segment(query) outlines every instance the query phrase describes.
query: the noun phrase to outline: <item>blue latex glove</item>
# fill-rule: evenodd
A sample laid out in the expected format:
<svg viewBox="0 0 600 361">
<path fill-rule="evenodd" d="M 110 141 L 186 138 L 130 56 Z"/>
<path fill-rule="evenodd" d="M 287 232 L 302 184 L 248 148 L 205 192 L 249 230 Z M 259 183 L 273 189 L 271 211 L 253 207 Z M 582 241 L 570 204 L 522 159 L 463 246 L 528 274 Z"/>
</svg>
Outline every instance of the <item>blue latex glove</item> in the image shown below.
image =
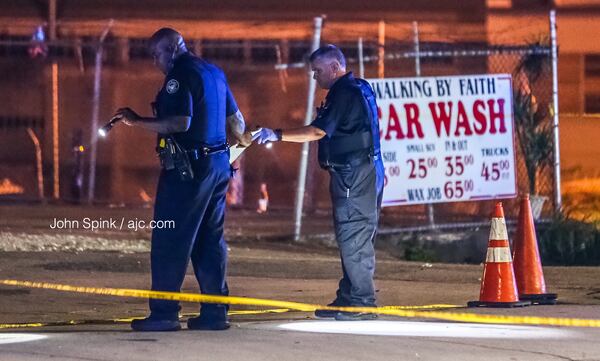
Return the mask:
<svg viewBox="0 0 600 361">
<path fill-rule="evenodd" d="M 274 142 L 278 140 L 276 135 L 273 129 L 263 127 L 258 135 L 257 140 L 258 144 L 263 144 L 269 142 Z"/>
</svg>

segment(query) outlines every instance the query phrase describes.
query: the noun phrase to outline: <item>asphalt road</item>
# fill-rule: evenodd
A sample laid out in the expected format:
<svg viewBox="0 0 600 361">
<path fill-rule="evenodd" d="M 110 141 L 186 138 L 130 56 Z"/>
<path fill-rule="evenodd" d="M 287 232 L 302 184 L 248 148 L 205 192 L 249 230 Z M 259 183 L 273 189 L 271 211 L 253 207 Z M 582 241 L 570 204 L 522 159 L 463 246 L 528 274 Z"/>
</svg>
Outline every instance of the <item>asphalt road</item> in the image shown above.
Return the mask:
<svg viewBox="0 0 600 361">
<path fill-rule="evenodd" d="M 232 329 L 223 332 L 183 331 L 171 333 L 133 333 L 125 323 L 3 329 L 0 333 L 0 360 L 294 360 L 600 360 L 600 329 L 552 327 L 536 327 L 517 325 L 482 325 L 384 316 L 379 321 L 363 322 L 316 321 L 309 312 L 232 315 Z M 311 249 L 294 246 L 261 244 L 246 247 L 239 245 L 231 245 L 230 287 L 233 295 L 326 304 L 333 295 L 339 270 L 338 261 L 334 252 L 325 250 L 315 253 Z M 81 285 L 147 289 L 149 281 L 147 253 L 123 254 L 112 252 L 9 252 L 0 254 L 0 279 L 13 278 Z M 377 282 L 380 305 L 418 305 L 446 303 L 460 305 L 477 298 L 481 268 L 475 265 L 431 264 L 399 261 L 382 254 L 379 263 Z M 54 291 L 0 286 L 0 323 L 76 321 L 108 321 L 115 318 L 145 316 L 147 300 L 66 293 Z M 598 270 L 594 268 L 547 268 L 547 283 L 561 296 L 562 304 L 514 309 L 458 309 L 445 312 L 470 312 L 507 315 L 532 315 L 558 317 L 600 318 Z M 184 291 L 197 292 L 192 273 L 185 278 Z M 192 313 L 198 310 L 195 304 L 184 304 L 182 312 Z M 27 335 L 43 338 L 19 343 Z"/>
<path fill-rule="evenodd" d="M 354 322 L 344 326 L 348 333 L 366 328 L 375 329 L 396 330 L 400 335 L 394 336 L 323 333 L 324 325 L 335 324 L 335 321 L 292 321 L 294 325 L 312 325 L 322 332 L 305 332 L 282 330 L 280 325 L 291 324 L 287 321 L 241 322 L 225 332 L 182 331 L 173 333 L 133 333 L 125 326 L 82 327 L 21 333 L 20 335 L 32 335 L 45 337 L 39 340 L 19 343 L 1 344 L 7 333 L 0 333 L 0 357 L 3 361 L 54 360 L 144 360 L 242 360 L 246 361 L 265 360 L 469 360 L 477 361 L 491 360 L 600 360 L 600 330 L 460 324 L 454 323 L 388 321 Z"/>
<path fill-rule="evenodd" d="M 168 333 L 133 333 L 125 322 L 114 322 L 119 318 L 142 317 L 147 313 L 147 300 L 143 299 L 68 293 L 48 290 L 0 286 L 0 361 L 27 360 L 390 360 L 600 360 L 600 329 L 511 325 L 488 325 L 385 316 L 376 321 L 360 322 L 322 321 L 305 312 L 239 314 L 244 308 L 232 305 L 232 329 L 221 332 L 187 331 Z M 504 309 L 465 309 L 466 302 L 478 298 L 482 265 L 468 265 L 401 261 L 388 252 L 379 251 L 376 279 L 378 305 L 404 305 L 453 304 L 461 307 L 443 311 L 503 315 L 584 318 L 600 319 L 600 269 L 593 267 L 545 267 L 548 290 L 559 294 L 560 305 Z M 1 220 L 11 228 L 0 229 L 0 240 L 7 245 L 16 242 L 38 251 L 0 251 L 0 278 L 49 282 L 86 286 L 148 289 L 150 281 L 147 242 L 142 234 L 134 246 L 118 252 L 124 238 L 128 243 L 133 239 L 114 234 L 106 235 L 92 247 L 80 247 L 79 239 L 70 239 L 71 234 L 44 231 L 41 219 L 20 225 L 13 220 Z M 262 240 L 241 237 L 230 243 L 229 284 L 232 295 L 320 304 L 326 304 L 333 298 L 340 272 L 339 260 L 336 250 L 313 244 L 292 244 L 281 238 Z M 193 274 L 189 271 L 183 286 L 184 292 L 198 292 Z M 198 310 L 197 305 L 184 302 L 182 312 L 187 317 Z M 45 323 L 43 327 L 7 328 L 7 324 Z M 52 326 L 55 322 L 70 322 L 84 324 Z M 95 236 L 82 232 L 77 236 L 91 238 Z M 35 248 L 37 243 L 57 246 Z M 276 230 L 277 225 L 264 225 L 270 229 Z"/>
</svg>

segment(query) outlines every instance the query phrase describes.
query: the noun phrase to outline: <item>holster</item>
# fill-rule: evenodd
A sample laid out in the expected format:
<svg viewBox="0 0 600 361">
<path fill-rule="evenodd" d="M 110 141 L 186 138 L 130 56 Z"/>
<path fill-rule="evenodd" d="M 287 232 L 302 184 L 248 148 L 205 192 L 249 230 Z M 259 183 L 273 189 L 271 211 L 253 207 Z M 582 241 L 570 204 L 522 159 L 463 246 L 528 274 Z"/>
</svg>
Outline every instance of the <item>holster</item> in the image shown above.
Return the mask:
<svg viewBox="0 0 600 361">
<path fill-rule="evenodd" d="M 176 169 L 182 181 L 189 181 L 194 178 L 194 174 L 188 154 L 184 149 L 180 147 L 173 137 L 166 137 L 164 147 L 158 147 L 157 151 L 162 168 L 166 170 L 171 170 Z"/>
</svg>

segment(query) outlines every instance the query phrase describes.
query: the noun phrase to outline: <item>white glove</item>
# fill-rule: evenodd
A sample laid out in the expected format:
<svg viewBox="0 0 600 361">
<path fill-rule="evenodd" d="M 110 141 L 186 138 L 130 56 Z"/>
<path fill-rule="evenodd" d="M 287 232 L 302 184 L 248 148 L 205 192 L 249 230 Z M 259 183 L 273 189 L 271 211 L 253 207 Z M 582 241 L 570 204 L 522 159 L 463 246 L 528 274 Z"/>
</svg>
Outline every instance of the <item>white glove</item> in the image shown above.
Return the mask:
<svg viewBox="0 0 600 361">
<path fill-rule="evenodd" d="M 257 139 L 256 139 L 259 144 L 263 144 L 269 142 L 274 142 L 279 140 L 277 135 L 273 129 L 263 127 L 258 135 Z"/>
</svg>

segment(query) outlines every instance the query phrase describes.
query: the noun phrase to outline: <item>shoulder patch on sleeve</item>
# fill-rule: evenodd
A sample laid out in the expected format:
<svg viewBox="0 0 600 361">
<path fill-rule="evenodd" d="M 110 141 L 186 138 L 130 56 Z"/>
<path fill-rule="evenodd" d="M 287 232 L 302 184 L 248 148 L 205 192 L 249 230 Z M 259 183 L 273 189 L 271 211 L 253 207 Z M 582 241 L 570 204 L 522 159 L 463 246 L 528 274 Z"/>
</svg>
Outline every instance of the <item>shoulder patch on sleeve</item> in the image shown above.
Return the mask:
<svg viewBox="0 0 600 361">
<path fill-rule="evenodd" d="M 176 93 L 179 89 L 179 83 L 176 79 L 172 79 L 168 81 L 165 87 L 167 92 L 170 94 L 172 94 Z"/>
</svg>

